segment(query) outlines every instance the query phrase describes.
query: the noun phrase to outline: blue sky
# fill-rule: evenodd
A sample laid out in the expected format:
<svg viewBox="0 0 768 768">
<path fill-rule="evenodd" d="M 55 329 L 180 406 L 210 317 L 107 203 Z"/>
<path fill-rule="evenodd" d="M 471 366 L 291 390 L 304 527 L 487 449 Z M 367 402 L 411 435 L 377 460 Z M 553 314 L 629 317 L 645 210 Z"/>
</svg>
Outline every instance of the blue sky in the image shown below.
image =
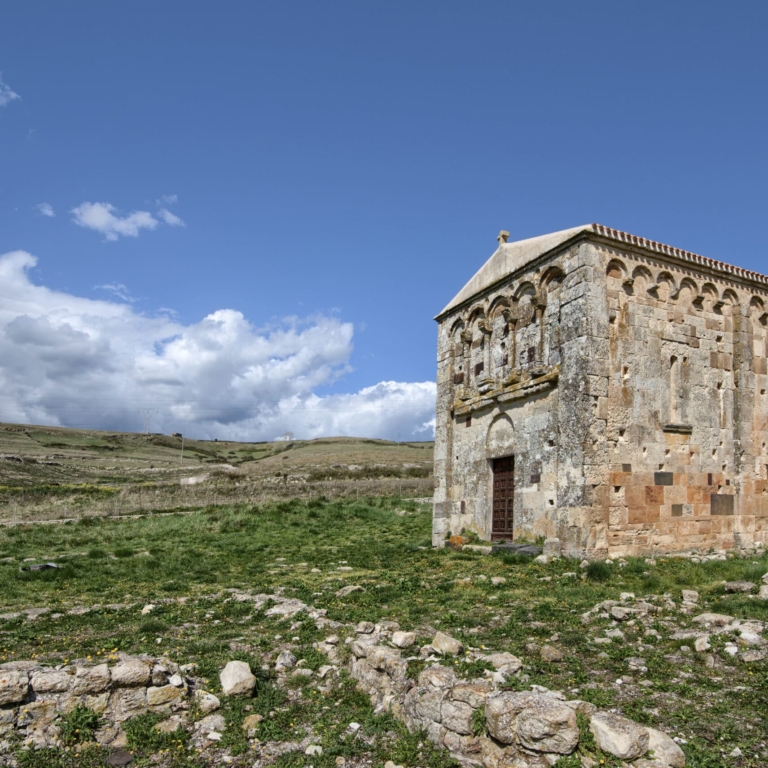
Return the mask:
<svg viewBox="0 0 768 768">
<path fill-rule="evenodd" d="M 200 436 L 269 438 L 288 428 L 303 436 L 345 432 L 398 438 L 428 437 L 435 365 L 435 315 L 492 253 L 500 227 L 517 239 L 594 221 L 756 270 L 768 272 L 763 235 L 766 212 L 768 50 L 764 44 L 768 7 L 763 3 L 369 2 L 69 2 L 28 1 L 3 7 L 0 30 L 0 254 L 9 254 L 0 305 L 5 341 L 0 340 L 0 419 L 140 429 L 139 407 L 157 407 L 156 429 L 182 428 Z"/>
</svg>

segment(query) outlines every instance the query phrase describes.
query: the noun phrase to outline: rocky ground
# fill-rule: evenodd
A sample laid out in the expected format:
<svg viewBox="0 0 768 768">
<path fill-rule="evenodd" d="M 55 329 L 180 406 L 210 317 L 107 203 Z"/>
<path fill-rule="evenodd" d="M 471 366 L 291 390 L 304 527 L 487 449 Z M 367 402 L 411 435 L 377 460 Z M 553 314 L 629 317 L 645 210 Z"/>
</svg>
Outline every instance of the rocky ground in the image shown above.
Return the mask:
<svg viewBox="0 0 768 768">
<path fill-rule="evenodd" d="M 428 547 L 429 509 L 392 500 L 334 503 L 320 500 L 255 508 L 219 508 L 161 519 L 26 528 L 0 535 L 3 613 L 0 617 L 0 702 L 5 763 L 32 766 L 104 765 L 105 760 L 131 759 L 131 765 L 193 766 L 213 764 L 299 766 L 447 766 L 452 760 L 484 766 L 657 766 L 679 764 L 683 755 L 688 766 L 754 768 L 768 764 L 766 641 L 768 557 L 761 551 L 580 563 L 558 558 L 487 555 L 472 549 L 434 551 Z M 46 561 L 61 567 L 27 570 Z"/>
</svg>

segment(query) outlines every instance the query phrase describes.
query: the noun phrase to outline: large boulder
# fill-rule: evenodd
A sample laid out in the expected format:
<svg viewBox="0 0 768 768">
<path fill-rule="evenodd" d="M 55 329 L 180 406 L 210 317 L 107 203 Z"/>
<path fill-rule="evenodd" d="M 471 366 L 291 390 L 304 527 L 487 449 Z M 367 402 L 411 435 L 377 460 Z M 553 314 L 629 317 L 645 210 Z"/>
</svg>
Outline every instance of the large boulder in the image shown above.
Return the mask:
<svg viewBox="0 0 768 768">
<path fill-rule="evenodd" d="M 644 755 L 649 749 L 649 734 L 647 728 L 618 715 L 609 712 L 599 711 L 590 718 L 590 729 L 594 736 L 598 748 L 614 756 L 624 760 L 633 760 Z"/>
<path fill-rule="evenodd" d="M 256 684 L 256 678 L 252 673 L 248 664 L 243 661 L 230 661 L 225 667 L 220 674 L 220 680 L 223 693 L 228 696 L 239 695 L 244 695 L 251 696 Z"/>
<path fill-rule="evenodd" d="M 561 754 L 570 754 L 578 744 L 579 735 L 576 715 L 573 709 L 551 696 L 537 693 L 521 693 L 505 692 L 489 696 L 486 700 L 485 710 L 486 722 L 490 735 L 498 741 L 507 744 L 519 743 L 526 748 L 537 751 Z"/>
<path fill-rule="evenodd" d="M 517 716 L 516 727 L 518 738 L 521 744 L 525 748 L 547 753 L 566 754 L 572 753 L 578 744 L 579 734 L 576 715 L 573 709 L 552 697 L 542 696 L 539 700 L 523 709 Z"/>
</svg>

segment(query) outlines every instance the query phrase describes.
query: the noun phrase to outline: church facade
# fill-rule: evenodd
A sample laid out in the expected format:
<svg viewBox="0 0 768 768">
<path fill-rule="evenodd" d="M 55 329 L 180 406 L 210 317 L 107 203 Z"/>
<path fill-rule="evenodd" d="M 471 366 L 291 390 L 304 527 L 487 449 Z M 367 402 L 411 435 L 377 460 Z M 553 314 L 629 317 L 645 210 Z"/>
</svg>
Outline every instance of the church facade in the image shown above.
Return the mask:
<svg viewBox="0 0 768 768">
<path fill-rule="evenodd" d="M 439 325 L 433 545 L 442 546 L 449 535 L 473 530 L 486 540 L 550 540 L 550 546 L 572 556 L 598 557 L 744 547 L 768 540 L 768 277 L 612 229 L 593 224 L 509 244 L 503 231 L 496 252 L 436 318 Z"/>
</svg>

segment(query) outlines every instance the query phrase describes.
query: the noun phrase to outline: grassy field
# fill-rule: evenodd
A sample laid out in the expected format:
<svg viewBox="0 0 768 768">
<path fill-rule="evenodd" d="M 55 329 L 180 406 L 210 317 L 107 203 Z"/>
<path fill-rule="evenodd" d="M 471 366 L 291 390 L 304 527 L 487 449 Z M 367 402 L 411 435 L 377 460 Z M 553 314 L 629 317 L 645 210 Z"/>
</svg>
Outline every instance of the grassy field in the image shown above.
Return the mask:
<svg viewBox="0 0 768 768">
<path fill-rule="evenodd" d="M 192 513 L 129 519 L 94 518 L 58 525 L 4 527 L 0 532 L 0 657 L 4 660 L 35 658 L 54 664 L 85 657 L 96 661 L 116 652 L 164 654 L 181 663 L 194 662 L 214 692 L 218 685 L 217 671 L 232 658 L 244 659 L 259 671 L 278 649 L 290 648 L 314 669 L 326 661 L 311 646 L 329 633 L 317 631 L 312 621 L 280 621 L 231 598 L 227 588 L 282 594 L 328 610 L 327 618 L 343 622 L 391 620 L 422 635 L 425 644 L 438 628 L 462 640 L 467 648 L 510 651 L 524 660 L 524 677 L 510 679 L 510 686 L 524 689 L 535 683 L 610 708 L 682 739 L 689 765 L 698 768 L 756 768 L 768 764 L 768 673 L 765 662 L 744 663 L 724 652 L 727 636 L 712 636 L 711 660 L 687 649 L 693 641 L 672 638 L 677 631 L 691 627 L 691 616 L 679 611 L 681 589 L 697 589 L 701 595 L 697 610 L 768 621 L 768 602 L 724 592 L 722 580 L 747 579 L 756 583 L 768 569 L 768 557 L 696 563 L 681 559 L 660 560 L 655 564 L 636 559 L 581 571 L 577 563 L 560 559 L 542 566 L 518 555 L 489 556 L 429 548 L 431 507 L 396 498 L 300 499 L 255 504 L 212 505 Z M 447 753 L 435 750 L 418 734 L 410 735 L 389 716 L 374 716 L 367 699 L 343 675 L 332 697 L 319 694 L 315 678 L 298 679 L 286 690 L 277 688 L 265 670 L 255 698 L 247 705 L 237 700 L 224 704 L 228 726 L 222 747 L 235 765 L 264 765 L 273 761 L 246 741 L 239 726 L 247 712 L 273 713 L 258 726 L 261 742 L 297 740 L 311 730 L 325 751 L 320 758 L 293 752 L 273 760 L 281 768 L 350 766 L 379 765 L 389 759 L 408 767 L 449 765 Z M 600 645 L 593 641 L 616 623 L 598 616 L 586 625 L 580 617 L 601 601 L 619 598 L 624 591 L 646 596 L 659 608 L 650 632 L 634 622 L 621 624 L 622 636 Z M 138 723 L 134 738 L 135 765 L 207 765 L 213 758 L 178 746 L 160 755 L 156 733 Z M 63 753 L 26 756 L 27 766 L 102 765 L 104 756 L 95 747 L 75 757 Z M 26 559 L 59 563 L 63 568 L 37 572 L 19 570 Z M 543 662 L 538 649 L 545 643 L 562 650 L 560 663 Z M 459 659 L 456 667 L 466 678 L 483 674 L 478 662 Z M 335 596 L 340 587 L 355 584 L 365 589 L 342 598 Z M 73 606 L 98 607 L 83 616 L 66 613 Z M 23 610 L 45 607 L 49 612 L 31 620 Z M 352 720 L 363 726 L 354 739 L 347 729 Z M 140 614 L 146 602 L 159 606 L 149 616 Z M 504 577 L 505 583 L 492 585 L 491 577 Z M 737 746 L 743 756 L 728 757 Z"/>
<path fill-rule="evenodd" d="M 355 498 L 373 495 L 432 496 L 432 443 L 402 443 L 354 438 L 329 438 L 320 440 L 259 443 L 183 440 L 179 437 L 0 424 L 0 523 L 55 520 L 93 516 L 113 516 L 196 509 L 210 504 L 259 502 L 271 499 L 303 497 Z"/>
</svg>

